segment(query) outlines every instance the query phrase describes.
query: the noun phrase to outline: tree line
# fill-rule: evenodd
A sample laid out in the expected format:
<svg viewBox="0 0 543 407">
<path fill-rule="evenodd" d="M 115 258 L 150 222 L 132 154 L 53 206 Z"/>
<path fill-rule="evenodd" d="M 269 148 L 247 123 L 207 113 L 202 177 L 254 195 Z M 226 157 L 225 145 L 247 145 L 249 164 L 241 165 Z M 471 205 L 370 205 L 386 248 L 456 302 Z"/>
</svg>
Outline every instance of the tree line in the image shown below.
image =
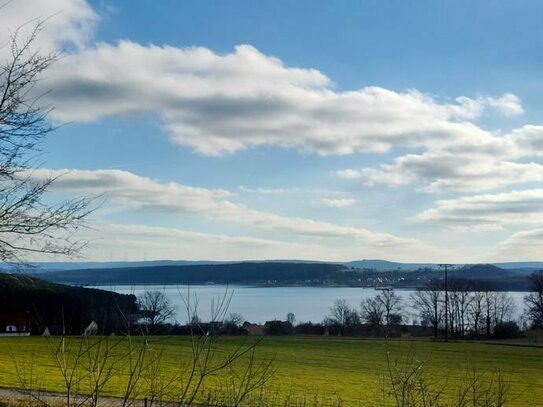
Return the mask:
<svg viewBox="0 0 543 407">
<path fill-rule="evenodd" d="M 358 309 L 343 299 L 336 300 L 321 323 L 301 322 L 294 326 L 295 315 L 290 312 L 285 321 L 267 321 L 265 334 L 308 334 L 396 336 L 408 327 L 409 318 L 413 318 L 410 330 L 418 335 L 451 338 L 501 338 L 518 336 L 522 328 L 543 326 L 543 271 L 533 273 L 529 278 L 531 291 L 524 299 L 526 320 L 521 324 L 515 318 L 517 304 L 508 293 L 499 291 L 489 281 L 452 278 L 447 281 L 447 287 L 443 280 L 432 280 L 406 298 L 402 298 L 398 293 L 391 289 L 385 290 L 373 297 L 364 299 Z M 172 324 L 174 310 L 162 291 L 144 292 L 137 301 L 143 317 L 142 323 L 149 333 L 184 333 L 183 328 Z M 220 326 L 212 327 L 226 334 L 242 334 L 243 315 L 233 313 L 231 318 L 227 318 Z M 203 322 L 195 315 L 196 321 L 190 321 L 189 325 Z M 426 328 L 415 331 L 415 327 Z"/>
<path fill-rule="evenodd" d="M 323 320 L 323 325 L 339 327 L 339 334 L 353 332 L 355 327 L 365 324 L 373 327 L 376 334 L 389 335 L 393 327 L 397 327 L 407 322 L 406 308 L 412 309 L 416 315 L 414 324 L 432 328 L 434 337 L 444 336 L 458 338 L 503 337 L 517 336 L 520 331 L 519 322 L 514 320 L 516 305 L 512 297 L 505 292 L 500 292 L 488 281 L 451 278 L 447 282 L 447 287 L 443 280 L 432 280 L 403 300 L 394 290 L 386 290 L 372 298 L 362 300 L 359 311 L 343 299 L 337 299 L 330 308 L 330 314 Z M 531 274 L 529 278 L 531 291 L 524 299 L 526 320 L 524 325 L 534 328 L 543 327 L 543 270 Z"/>
</svg>

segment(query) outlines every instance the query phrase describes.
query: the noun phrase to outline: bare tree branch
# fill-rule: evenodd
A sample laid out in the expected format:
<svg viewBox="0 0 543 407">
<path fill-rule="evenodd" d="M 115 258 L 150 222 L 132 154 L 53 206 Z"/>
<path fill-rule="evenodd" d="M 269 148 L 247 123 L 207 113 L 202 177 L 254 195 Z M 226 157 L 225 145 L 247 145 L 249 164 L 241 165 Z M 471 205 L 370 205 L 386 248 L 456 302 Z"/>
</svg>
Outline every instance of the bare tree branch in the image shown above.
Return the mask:
<svg viewBox="0 0 543 407">
<path fill-rule="evenodd" d="M 35 176 L 35 170 L 40 167 L 35 163 L 35 159 L 40 150 L 40 145 L 54 128 L 48 117 L 53 107 L 42 104 L 41 95 L 37 95 L 34 89 L 42 74 L 59 56 L 55 53 L 43 54 L 33 50 L 33 45 L 43 26 L 43 22 L 37 22 L 27 38 L 20 39 L 20 27 L 11 36 L 10 57 L 0 69 L 0 261 L 22 262 L 28 254 L 35 253 L 72 256 L 80 252 L 86 244 L 74 238 L 75 232 L 85 226 L 85 219 L 92 211 L 90 198 L 76 198 L 53 204 L 49 203 L 45 196 L 57 178 L 53 177 L 41 178 Z"/>
</svg>

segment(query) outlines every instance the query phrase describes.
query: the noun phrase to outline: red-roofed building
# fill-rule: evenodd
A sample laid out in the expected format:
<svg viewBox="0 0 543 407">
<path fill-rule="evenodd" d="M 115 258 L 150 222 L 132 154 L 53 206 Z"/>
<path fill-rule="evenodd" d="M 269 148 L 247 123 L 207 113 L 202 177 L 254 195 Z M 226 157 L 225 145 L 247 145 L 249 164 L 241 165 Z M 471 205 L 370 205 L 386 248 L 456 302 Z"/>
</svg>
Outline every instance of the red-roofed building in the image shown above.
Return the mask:
<svg viewBox="0 0 543 407">
<path fill-rule="evenodd" d="M 7 313 L 0 313 L 0 336 L 30 336 L 30 313 L 14 312 L 9 312 Z"/>
</svg>

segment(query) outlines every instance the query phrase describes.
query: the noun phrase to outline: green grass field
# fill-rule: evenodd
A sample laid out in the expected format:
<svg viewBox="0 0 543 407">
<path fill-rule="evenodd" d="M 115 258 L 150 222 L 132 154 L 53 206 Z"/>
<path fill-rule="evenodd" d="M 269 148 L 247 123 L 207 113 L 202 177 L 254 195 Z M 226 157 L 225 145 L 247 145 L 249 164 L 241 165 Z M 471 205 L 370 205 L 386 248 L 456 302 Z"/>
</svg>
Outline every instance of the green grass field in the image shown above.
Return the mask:
<svg viewBox="0 0 543 407">
<path fill-rule="evenodd" d="M 321 404 L 335 405 L 340 403 L 346 406 L 375 405 L 375 399 L 383 395 L 383 383 L 387 383 L 388 367 L 384 340 L 337 338 L 269 337 L 259 344 L 256 351 L 258 361 L 273 359 L 273 374 L 266 386 L 266 393 L 278 404 L 287 398 L 294 404 L 315 399 Z M 397 360 L 403 363 L 412 358 L 423 363 L 425 375 L 432 386 L 437 389 L 445 388 L 448 395 L 453 396 L 461 383 L 469 379 L 475 369 L 487 383 L 496 377 L 497 372 L 501 372 L 509 385 L 507 400 L 509 406 L 543 406 L 543 348 L 523 345 L 472 343 L 441 343 L 424 340 L 392 340 L 387 345 L 391 361 Z M 21 377 L 28 381 L 31 373 L 34 385 L 50 391 L 63 391 L 62 377 L 50 349 L 50 345 L 58 342 L 58 338 L 48 339 L 37 337 L 24 338 L 0 338 L 0 387 L 23 387 Z M 149 346 L 150 352 L 164 352 L 160 363 L 160 372 L 166 376 L 187 365 L 191 352 L 190 339 L 185 337 L 152 337 Z M 126 370 L 119 369 L 111 378 L 105 390 L 108 395 L 118 395 L 126 378 Z M 220 338 L 217 357 L 236 348 L 242 338 Z M 206 386 L 208 390 L 228 387 L 225 371 L 211 376 Z M 78 346 L 79 340 L 74 337 L 67 347 L 72 350 Z M 124 349 L 126 342 L 117 349 Z M 86 364 L 82 357 L 81 366 Z M 80 385 L 85 388 L 84 379 Z M 149 384 L 141 382 L 143 387 Z M 142 339 L 135 338 L 136 343 Z"/>
</svg>

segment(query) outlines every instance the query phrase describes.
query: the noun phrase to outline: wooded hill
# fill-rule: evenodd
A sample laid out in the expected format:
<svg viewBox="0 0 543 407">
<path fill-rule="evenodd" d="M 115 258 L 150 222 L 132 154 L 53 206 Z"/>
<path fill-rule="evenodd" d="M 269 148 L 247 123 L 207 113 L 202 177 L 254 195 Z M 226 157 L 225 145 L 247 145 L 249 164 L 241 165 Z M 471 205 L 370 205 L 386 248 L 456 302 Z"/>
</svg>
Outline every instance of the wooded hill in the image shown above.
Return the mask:
<svg viewBox="0 0 543 407">
<path fill-rule="evenodd" d="M 28 275 L 0 273 L 0 313 L 27 313 L 31 319 L 31 329 L 33 334 L 41 334 L 46 327 L 58 334 L 64 331 L 68 334 L 81 333 L 91 321 L 96 321 L 101 332 L 119 332 L 126 324 L 125 317 L 137 311 L 136 297 L 132 295 L 124 295 L 104 290 L 76 287 L 48 282 Z"/>
<path fill-rule="evenodd" d="M 117 268 L 72 270 L 44 273 L 39 276 L 50 281 L 81 285 L 158 284 L 204 284 L 208 283 L 223 284 L 299 284 L 318 285 L 335 282 L 345 284 L 356 283 L 361 274 L 351 270 L 342 265 L 325 263 L 295 263 L 241 262 L 243 263 L 225 264 L 184 265 Z"/>
<path fill-rule="evenodd" d="M 110 286 L 119 285 L 158 284 L 182 285 L 189 284 L 233 284 L 264 285 L 346 286 L 372 286 L 389 285 L 400 288 L 412 288 L 421 287 L 428 281 L 443 278 L 443 271 L 434 269 L 421 269 L 413 271 L 380 271 L 351 268 L 341 264 L 318 263 L 242 262 L 229 264 L 183 265 L 69 270 L 41 274 L 42 278 L 52 281 L 78 285 L 99 285 Z M 528 286 L 527 275 L 487 264 L 478 265 L 466 266 L 450 271 L 449 276 L 453 278 L 484 280 L 491 283 L 499 290 L 525 290 Z"/>
</svg>

